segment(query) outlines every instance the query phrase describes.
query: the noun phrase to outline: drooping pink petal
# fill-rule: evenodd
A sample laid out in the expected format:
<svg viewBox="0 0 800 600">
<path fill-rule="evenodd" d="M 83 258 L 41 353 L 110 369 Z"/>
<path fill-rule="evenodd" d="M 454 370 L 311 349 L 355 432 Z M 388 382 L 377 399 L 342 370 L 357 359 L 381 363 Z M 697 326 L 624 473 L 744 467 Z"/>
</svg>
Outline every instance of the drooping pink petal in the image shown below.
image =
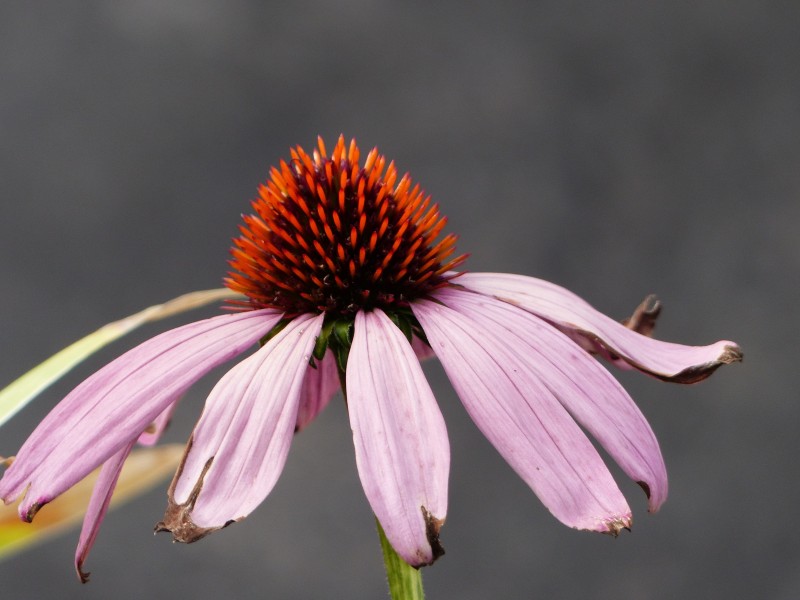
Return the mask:
<svg viewBox="0 0 800 600">
<path fill-rule="evenodd" d="M 156 444 L 171 421 L 172 415 L 177 407 L 179 400 L 173 402 L 160 414 L 153 421 L 138 438 L 138 443 L 144 446 L 152 446 Z"/>
<path fill-rule="evenodd" d="M 75 556 L 75 566 L 77 574 L 83 583 L 87 583 L 90 574 L 82 569 L 84 563 L 96 539 L 101 524 L 105 516 L 124 463 L 134 446 L 132 441 L 117 452 L 105 462 L 95 483 L 90 501 L 84 519 Z"/>
<path fill-rule="evenodd" d="M 738 346 L 732 341 L 722 341 L 706 346 L 688 346 L 656 340 L 633 331 L 596 310 L 572 292 L 544 280 L 519 275 L 498 273 L 466 273 L 458 278 L 457 283 L 468 289 L 503 300 L 552 322 L 568 334 L 581 336 L 592 344 L 597 344 L 606 351 L 619 356 L 634 367 L 664 380 L 682 383 L 694 383 L 707 377 L 720 366 L 741 360 L 742 354 Z"/>
<path fill-rule="evenodd" d="M 304 429 L 327 405 L 332 397 L 340 388 L 336 360 L 332 352 L 327 352 L 322 360 L 316 362 L 316 368 L 309 367 L 305 375 L 301 392 L 296 427 L 296 432 Z"/>
<path fill-rule="evenodd" d="M 558 519 L 572 527 L 615 534 L 630 523 L 630 509 L 603 461 L 587 437 L 545 383 L 520 355 L 529 349 L 507 334 L 507 330 L 495 325 L 488 327 L 482 322 L 446 306 L 430 301 L 412 303 L 412 308 L 461 400 L 474 422 L 505 459 Z"/>
<path fill-rule="evenodd" d="M 656 511 L 667 497 L 667 479 L 666 470 L 657 440 L 644 416 L 624 389 L 609 372 L 567 336 L 547 322 L 514 306 L 487 296 L 459 289 L 443 289 L 434 296 L 443 303 L 513 343 L 517 349 L 516 355 L 547 387 L 579 423 L 596 438 L 627 475 L 639 484 L 648 495 L 650 511 Z"/>
<path fill-rule="evenodd" d="M 413 350 L 404 335 L 380 309 L 369 312 L 359 312 L 356 316 L 353 341 L 348 360 L 346 378 L 348 409 L 353 434 L 358 472 L 368 500 L 395 551 L 408 563 L 416 567 L 432 563 L 443 551 L 438 541 L 438 533 L 446 515 L 449 466 L 449 444 L 443 418 Z"/>
<path fill-rule="evenodd" d="M 8 503 L 27 490 L 19 509 L 21 518 L 30 521 L 40 507 L 70 487 L 135 439 L 190 386 L 211 369 L 241 353 L 269 331 L 282 316 L 270 308 L 246 313 L 223 315 L 174 329 L 147 341 L 118 358 L 81 383 L 43 420 L 21 448 L 13 465 L 7 469 L 0 484 L 0 497 Z"/>
<path fill-rule="evenodd" d="M 75 566 L 77 574 L 83 583 L 88 582 L 90 573 L 84 572 L 82 568 L 95 541 L 111 500 L 120 474 L 126 460 L 135 444 L 131 443 L 110 457 L 104 464 L 93 489 L 91 498 L 84 519 L 75 556 Z M 169 405 L 138 438 L 137 443 L 146 446 L 152 446 L 156 444 L 170 422 L 173 413 L 178 404 L 177 400 Z"/>
<path fill-rule="evenodd" d="M 231 369 L 216 385 L 209 396 L 202 416 L 194 430 L 181 465 L 169 490 L 169 504 L 163 521 L 156 526 L 158 531 L 171 531 L 176 541 L 192 542 L 235 521 L 245 518 L 271 491 L 283 468 L 295 428 L 302 384 L 324 316 L 301 315 L 295 318 L 257 352 Z"/>
<path fill-rule="evenodd" d="M 430 346 L 424 342 L 415 335 L 412 339 L 411 345 L 419 361 L 423 361 L 435 356 L 435 354 Z"/>
</svg>

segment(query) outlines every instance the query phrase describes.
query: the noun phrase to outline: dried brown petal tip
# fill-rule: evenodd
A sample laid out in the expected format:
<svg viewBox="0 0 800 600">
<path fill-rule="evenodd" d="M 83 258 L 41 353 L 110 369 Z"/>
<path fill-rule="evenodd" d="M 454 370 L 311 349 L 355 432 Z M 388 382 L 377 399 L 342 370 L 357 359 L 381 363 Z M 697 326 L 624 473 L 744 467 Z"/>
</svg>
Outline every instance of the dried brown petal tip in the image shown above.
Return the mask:
<svg viewBox="0 0 800 600">
<path fill-rule="evenodd" d="M 696 383 L 705 379 L 708 377 L 721 366 L 738 362 L 743 361 L 743 354 L 740 348 L 734 344 L 725 346 L 723 351 L 716 360 L 703 364 L 690 367 L 671 377 L 659 377 L 663 380 L 678 383 L 687 384 Z"/>
<path fill-rule="evenodd" d="M 23 520 L 26 522 L 31 523 L 36 515 L 39 511 L 47 502 L 46 501 L 42 502 L 37 502 L 32 504 L 26 513 Z"/>
<path fill-rule="evenodd" d="M 174 542 L 191 543 L 198 541 L 209 534 L 222 528 L 223 527 L 201 527 L 195 524 L 191 518 L 191 513 L 192 507 L 185 505 L 178 505 L 170 501 L 163 520 L 156 524 L 154 531 L 155 533 L 168 531 L 172 534 Z M 234 521 L 231 521 L 222 526 L 225 527 Z"/>
<path fill-rule="evenodd" d="M 441 527 L 444 525 L 445 520 L 436 518 L 423 506 L 421 509 L 426 525 L 426 532 L 427 538 L 432 550 L 433 557 L 429 564 L 433 564 L 438 558 L 445 554 L 445 551 L 439 540 L 439 535 Z"/>
<path fill-rule="evenodd" d="M 602 532 L 616 538 L 623 529 L 629 531 L 631 530 L 632 520 L 632 516 L 627 516 L 625 517 L 616 517 L 605 522 L 607 530 Z"/>
<path fill-rule="evenodd" d="M 643 481 L 637 481 L 636 483 L 640 486 L 646 495 L 649 500 L 651 496 L 650 486 L 645 482 Z"/>
<path fill-rule="evenodd" d="M 720 356 L 718 360 L 721 364 L 730 364 L 736 362 L 741 362 L 743 359 L 743 354 L 742 349 L 735 345 L 726 346 L 724 352 Z"/>
<path fill-rule="evenodd" d="M 213 463 L 214 457 L 208 459 L 199 477 L 187 499 L 182 503 L 177 503 L 174 498 L 175 486 L 182 473 L 185 461 L 193 445 L 194 438 L 190 438 L 182 460 L 168 491 L 168 505 L 163 520 L 157 523 L 154 529 L 155 533 L 167 531 L 172 533 L 174 542 L 191 543 L 199 540 L 211 533 L 227 526 L 234 521 L 229 521 L 222 526 L 204 527 L 199 526 L 193 522 L 191 515 L 198 497 L 202 490 L 205 476 Z"/>
<path fill-rule="evenodd" d="M 650 294 L 646 297 L 635 310 L 633 314 L 622 322 L 626 327 L 643 335 L 651 336 L 655 327 L 656 321 L 661 311 L 662 305 L 655 295 Z"/>
</svg>

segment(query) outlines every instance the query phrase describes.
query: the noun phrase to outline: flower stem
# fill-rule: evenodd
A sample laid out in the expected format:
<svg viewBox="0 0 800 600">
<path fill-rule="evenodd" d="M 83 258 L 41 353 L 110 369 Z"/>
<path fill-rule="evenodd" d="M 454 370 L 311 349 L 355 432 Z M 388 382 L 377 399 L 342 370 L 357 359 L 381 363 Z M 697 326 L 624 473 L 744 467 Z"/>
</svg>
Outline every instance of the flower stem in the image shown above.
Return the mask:
<svg viewBox="0 0 800 600">
<path fill-rule="evenodd" d="M 421 572 L 408 564 L 397 554 L 387 539 L 379 521 L 376 518 L 376 523 L 382 548 L 391 600 L 424 600 L 424 593 Z"/>
</svg>

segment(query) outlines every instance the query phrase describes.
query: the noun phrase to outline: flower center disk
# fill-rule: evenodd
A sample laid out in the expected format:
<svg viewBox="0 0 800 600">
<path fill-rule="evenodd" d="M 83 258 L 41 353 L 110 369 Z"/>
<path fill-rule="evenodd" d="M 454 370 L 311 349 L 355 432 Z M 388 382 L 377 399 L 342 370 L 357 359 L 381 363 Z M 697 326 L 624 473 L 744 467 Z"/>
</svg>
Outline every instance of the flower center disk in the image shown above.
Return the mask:
<svg viewBox="0 0 800 600">
<path fill-rule="evenodd" d="M 446 283 L 454 274 L 449 272 L 467 258 L 465 254 L 452 259 L 457 237 L 451 233 L 437 241 L 447 220 L 439 214 L 438 206 L 406 175 L 398 180 L 396 168 L 374 149 L 367 155 L 363 168 L 359 164 L 360 152 L 353 139 L 347 147 L 341 136 L 329 158 L 321 138 L 311 157 L 299 146 L 292 150 L 290 163 L 281 160 L 280 169 L 272 167 L 269 180 L 259 188 L 259 197 L 252 202 L 254 214 L 244 215 L 240 237 L 235 239 L 230 264 L 233 269 L 226 281 L 228 287 L 247 296 L 248 300 L 238 303 L 243 308 L 277 308 L 289 316 L 308 312 L 350 316 L 359 310 L 379 308 L 390 311 L 403 307 Z"/>
</svg>

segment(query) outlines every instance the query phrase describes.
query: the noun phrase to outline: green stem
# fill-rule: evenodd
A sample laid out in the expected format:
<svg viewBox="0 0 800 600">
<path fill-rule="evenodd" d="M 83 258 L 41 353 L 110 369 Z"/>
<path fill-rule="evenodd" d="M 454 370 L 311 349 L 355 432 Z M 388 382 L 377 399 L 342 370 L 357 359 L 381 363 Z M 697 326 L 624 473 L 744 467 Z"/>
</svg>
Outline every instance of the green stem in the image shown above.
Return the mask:
<svg viewBox="0 0 800 600">
<path fill-rule="evenodd" d="M 424 593 L 421 572 L 408 564 L 397 554 L 389 542 L 377 518 L 376 521 L 386 570 L 389 589 L 392 600 L 424 600 Z"/>
</svg>

